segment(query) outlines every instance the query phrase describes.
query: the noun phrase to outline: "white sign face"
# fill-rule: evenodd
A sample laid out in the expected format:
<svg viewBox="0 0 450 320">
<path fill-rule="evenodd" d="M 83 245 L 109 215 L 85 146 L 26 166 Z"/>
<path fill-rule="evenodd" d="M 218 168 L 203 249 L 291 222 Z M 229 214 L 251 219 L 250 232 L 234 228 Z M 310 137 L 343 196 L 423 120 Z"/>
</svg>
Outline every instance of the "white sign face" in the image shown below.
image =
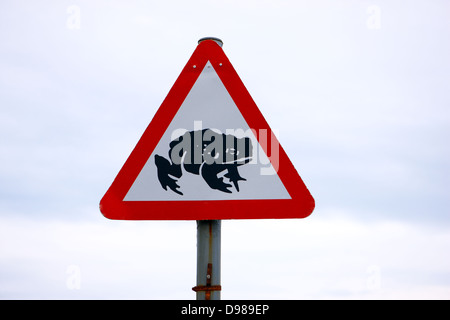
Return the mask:
<svg viewBox="0 0 450 320">
<path fill-rule="evenodd" d="M 291 198 L 261 146 L 220 79 L 209 60 L 158 144 L 137 177 L 123 200 L 128 201 L 179 201 L 204 200 L 292 199 Z M 267 132 L 259 132 L 260 141 Z M 270 144 L 271 139 L 267 136 L 266 141 Z"/>
</svg>

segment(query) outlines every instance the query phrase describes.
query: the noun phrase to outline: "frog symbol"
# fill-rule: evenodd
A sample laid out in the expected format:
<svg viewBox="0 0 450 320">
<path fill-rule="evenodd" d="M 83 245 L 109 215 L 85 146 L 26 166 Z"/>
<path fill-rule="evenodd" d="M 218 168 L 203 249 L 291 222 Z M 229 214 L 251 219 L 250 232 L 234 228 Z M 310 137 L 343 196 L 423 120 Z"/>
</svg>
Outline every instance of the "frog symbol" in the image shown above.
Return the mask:
<svg viewBox="0 0 450 320">
<path fill-rule="evenodd" d="M 238 173 L 238 167 L 250 162 L 252 158 L 252 144 L 251 139 L 247 137 L 239 138 L 231 134 L 227 134 L 219 133 L 211 129 L 204 129 L 188 132 L 171 141 L 169 145 L 169 160 L 155 153 L 155 163 L 157 167 L 157 174 L 159 182 L 165 191 L 168 187 L 174 192 L 180 195 L 183 195 L 175 178 L 181 178 L 183 173 L 182 167 L 187 172 L 197 175 L 201 175 L 211 189 L 218 190 L 227 193 L 231 193 L 232 184 L 224 182 L 224 177 L 232 182 L 237 192 L 239 192 L 239 181 L 247 181 Z M 223 177 L 217 176 L 224 171 L 226 171 Z"/>
</svg>

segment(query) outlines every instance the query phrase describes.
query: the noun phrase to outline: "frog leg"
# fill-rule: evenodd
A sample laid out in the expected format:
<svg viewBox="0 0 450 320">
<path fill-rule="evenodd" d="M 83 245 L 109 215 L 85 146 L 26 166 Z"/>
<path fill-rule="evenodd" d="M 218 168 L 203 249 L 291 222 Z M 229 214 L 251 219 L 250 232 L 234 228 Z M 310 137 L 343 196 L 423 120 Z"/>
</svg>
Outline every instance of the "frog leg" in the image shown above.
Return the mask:
<svg viewBox="0 0 450 320">
<path fill-rule="evenodd" d="M 228 173 L 224 175 L 226 177 L 233 183 L 237 191 L 239 192 L 239 188 L 238 181 L 246 181 L 246 179 L 241 177 L 237 169 L 237 166 L 239 165 L 233 164 L 235 165 L 230 165 L 227 167 Z"/>
<path fill-rule="evenodd" d="M 182 175 L 181 165 L 173 164 L 163 157 L 155 154 L 155 163 L 157 167 L 157 173 L 158 179 L 165 191 L 168 186 L 171 190 L 180 195 L 183 195 L 182 191 L 176 190 L 181 187 L 176 183 L 177 181 L 176 179 L 169 177 L 172 176 L 178 178 L 180 178 Z"/>
<path fill-rule="evenodd" d="M 223 182 L 223 177 L 219 178 L 217 176 L 219 173 L 226 169 L 225 165 L 215 163 L 211 164 L 204 163 L 201 167 L 201 174 L 204 179 L 207 183 L 212 189 L 216 189 L 221 191 L 223 192 L 230 193 L 233 192 L 227 188 L 231 188 L 231 185 Z"/>
</svg>

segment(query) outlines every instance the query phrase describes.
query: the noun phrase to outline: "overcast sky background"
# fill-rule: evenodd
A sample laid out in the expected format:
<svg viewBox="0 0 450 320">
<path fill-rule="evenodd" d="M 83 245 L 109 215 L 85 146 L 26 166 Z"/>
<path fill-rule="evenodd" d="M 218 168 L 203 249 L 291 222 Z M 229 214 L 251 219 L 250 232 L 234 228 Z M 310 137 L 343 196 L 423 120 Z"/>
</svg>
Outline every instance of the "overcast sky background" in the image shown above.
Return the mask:
<svg viewBox="0 0 450 320">
<path fill-rule="evenodd" d="M 113 221 L 103 218 L 97 205 L 124 163 L 202 37 L 215 36 L 225 41 L 222 47 L 271 127 L 279 132 L 279 140 L 316 201 L 316 209 L 309 218 L 297 220 L 235 220 L 222 222 L 222 299 L 450 299 L 450 150 L 448 140 L 450 129 L 450 2 L 446 0 L 368 0 L 323 0 L 315 1 L 281 0 L 175 1 L 1 0 L 0 13 L 0 299 L 195 299 L 196 231 L 195 221 Z"/>
</svg>

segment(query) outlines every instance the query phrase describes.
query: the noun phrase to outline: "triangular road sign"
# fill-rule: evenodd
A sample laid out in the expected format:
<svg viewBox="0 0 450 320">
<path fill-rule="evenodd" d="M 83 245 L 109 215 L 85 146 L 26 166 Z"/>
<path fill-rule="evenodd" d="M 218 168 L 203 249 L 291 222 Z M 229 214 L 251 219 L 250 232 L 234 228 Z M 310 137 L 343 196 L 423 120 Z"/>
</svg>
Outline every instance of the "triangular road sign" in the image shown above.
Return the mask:
<svg viewBox="0 0 450 320">
<path fill-rule="evenodd" d="M 100 209 L 104 216 L 111 219 L 132 220 L 211 220 L 234 219 L 300 218 L 310 215 L 314 208 L 314 200 L 275 136 L 218 43 L 212 40 L 205 40 L 199 44 L 136 146 L 101 201 Z"/>
</svg>

